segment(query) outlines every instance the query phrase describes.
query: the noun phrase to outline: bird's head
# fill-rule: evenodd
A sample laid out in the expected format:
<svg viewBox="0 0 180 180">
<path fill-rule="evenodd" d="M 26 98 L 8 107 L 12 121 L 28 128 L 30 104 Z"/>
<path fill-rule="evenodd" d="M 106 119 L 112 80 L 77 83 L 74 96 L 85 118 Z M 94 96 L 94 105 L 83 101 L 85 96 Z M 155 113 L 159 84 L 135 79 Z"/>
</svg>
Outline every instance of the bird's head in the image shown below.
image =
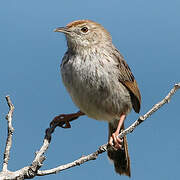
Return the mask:
<svg viewBox="0 0 180 180">
<path fill-rule="evenodd" d="M 59 27 L 54 30 L 54 32 L 61 32 L 65 34 L 66 35 L 67 43 L 69 48 L 81 47 L 86 48 L 94 46 L 101 44 L 105 44 L 110 43 L 112 42 L 111 37 L 109 33 L 104 27 L 97 23 L 90 20 L 76 20 L 78 21 L 74 21 L 68 24 L 64 27 Z"/>
</svg>

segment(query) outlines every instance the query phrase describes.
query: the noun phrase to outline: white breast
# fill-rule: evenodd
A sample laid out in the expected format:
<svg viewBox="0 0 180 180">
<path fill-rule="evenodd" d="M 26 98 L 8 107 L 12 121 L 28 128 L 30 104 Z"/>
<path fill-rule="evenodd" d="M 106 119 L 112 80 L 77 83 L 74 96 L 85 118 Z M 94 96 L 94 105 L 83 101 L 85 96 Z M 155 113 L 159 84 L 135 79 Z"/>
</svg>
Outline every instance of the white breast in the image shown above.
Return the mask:
<svg viewBox="0 0 180 180">
<path fill-rule="evenodd" d="M 115 118 L 117 118 L 123 113 L 121 112 L 128 113 L 132 109 L 132 105 L 129 93 L 127 89 L 118 81 L 117 72 L 118 70 L 113 62 L 105 59 L 102 62 L 102 57 L 96 58 L 91 54 L 91 56 L 85 56 L 84 60 L 77 56 L 65 56 L 62 63 L 61 67 L 61 71 L 62 77 L 64 84 L 72 98 L 73 102 L 80 108 L 80 110 L 90 117 L 99 120 L 111 121 Z"/>
</svg>

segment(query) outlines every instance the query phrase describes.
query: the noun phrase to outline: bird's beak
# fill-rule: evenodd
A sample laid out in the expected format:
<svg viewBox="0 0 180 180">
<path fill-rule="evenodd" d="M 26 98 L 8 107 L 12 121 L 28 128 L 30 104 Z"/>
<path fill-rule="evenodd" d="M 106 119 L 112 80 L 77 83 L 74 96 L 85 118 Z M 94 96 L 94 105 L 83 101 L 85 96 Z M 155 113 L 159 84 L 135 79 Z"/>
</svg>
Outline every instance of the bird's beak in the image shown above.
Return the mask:
<svg viewBox="0 0 180 180">
<path fill-rule="evenodd" d="M 70 32 L 67 27 L 59 27 L 55 29 L 54 28 L 54 32 L 61 32 L 66 34 L 70 33 Z"/>
</svg>

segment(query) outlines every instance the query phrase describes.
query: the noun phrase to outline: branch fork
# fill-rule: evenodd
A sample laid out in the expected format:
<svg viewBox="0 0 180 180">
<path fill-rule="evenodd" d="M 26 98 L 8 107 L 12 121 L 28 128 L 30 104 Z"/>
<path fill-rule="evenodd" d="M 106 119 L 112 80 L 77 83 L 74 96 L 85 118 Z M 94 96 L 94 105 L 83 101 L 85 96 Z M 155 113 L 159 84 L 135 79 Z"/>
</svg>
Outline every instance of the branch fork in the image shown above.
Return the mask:
<svg viewBox="0 0 180 180">
<path fill-rule="evenodd" d="M 42 176 L 51 174 L 55 174 L 61 171 L 71 168 L 75 166 L 78 166 L 88 161 L 97 159 L 98 155 L 103 153 L 107 151 L 107 144 L 101 145 L 95 152 L 88 155 L 82 157 L 70 163 L 63 165 L 57 167 L 52 169 L 46 170 L 40 170 L 40 169 L 43 165 L 44 160 L 46 159 L 44 155 L 44 154 L 47 150 L 50 144 L 52 134 L 57 126 L 60 126 L 56 123 L 51 123 L 49 128 L 46 129 L 44 138 L 43 143 L 39 151 L 36 152 L 35 157 L 31 164 L 31 165 L 24 167 L 23 168 L 16 171 L 12 172 L 8 170 L 8 161 L 10 157 L 10 151 L 12 144 L 12 138 L 14 130 L 13 126 L 12 125 L 12 120 L 14 109 L 14 107 L 9 96 L 6 96 L 6 100 L 9 107 L 9 111 L 6 117 L 7 120 L 8 132 L 5 149 L 2 170 L 0 173 L 0 179 L 6 180 L 6 179 L 10 180 L 14 180 L 27 179 L 33 178 L 36 176 Z M 167 95 L 166 97 L 152 107 L 147 113 L 140 117 L 126 129 L 119 134 L 117 137 L 122 138 L 129 133 L 133 132 L 136 127 L 138 126 L 165 104 L 170 102 L 171 97 L 175 94 L 178 89 L 180 89 L 180 83 L 174 85 L 174 86 Z M 62 127 L 64 127 L 63 125 L 67 123 L 67 122 L 62 123 Z M 73 118 L 71 121 L 74 120 Z"/>
</svg>

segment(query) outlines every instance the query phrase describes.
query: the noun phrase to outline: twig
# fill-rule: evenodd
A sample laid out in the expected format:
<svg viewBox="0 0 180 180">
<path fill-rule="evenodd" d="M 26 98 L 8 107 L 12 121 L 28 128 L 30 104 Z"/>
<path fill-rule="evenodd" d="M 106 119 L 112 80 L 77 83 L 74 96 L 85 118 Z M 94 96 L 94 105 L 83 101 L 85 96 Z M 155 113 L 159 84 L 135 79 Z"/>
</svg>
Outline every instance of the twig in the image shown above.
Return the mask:
<svg viewBox="0 0 180 180">
<path fill-rule="evenodd" d="M 46 170 L 39 170 L 42 166 L 44 164 L 42 164 L 45 159 L 44 153 L 45 153 L 49 146 L 51 141 L 51 136 L 58 124 L 54 124 L 49 127 L 51 128 L 46 129 L 45 135 L 42 147 L 40 149 L 36 154 L 36 155 L 31 165 L 18 170 L 13 172 L 8 171 L 7 169 L 9 157 L 10 150 L 12 143 L 12 138 L 13 130 L 14 130 L 12 126 L 12 116 L 14 109 L 14 107 L 11 101 L 9 96 L 5 96 L 9 107 L 9 112 L 6 118 L 8 122 L 8 134 L 4 155 L 3 169 L 0 173 L 0 179 L 9 179 L 13 180 L 28 179 L 32 178 L 36 176 L 41 176 L 58 173 L 58 172 L 71 168 L 75 166 L 80 165 L 91 160 L 93 160 L 97 159 L 98 155 L 103 153 L 108 150 L 107 149 L 107 144 L 105 144 L 98 148 L 98 150 L 86 156 L 84 156 L 70 163 L 63 165 L 57 167 L 52 169 Z M 166 103 L 168 103 L 170 99 L 176 92 L 180 87 L 180 83 L 179 83 L 174 86 L 174 87 L 163 100 L 158 103 L 150 110 L 144 115 L 139 117 L 139 119 L 137 120 L 130 126 L 122 132 L 120 133 L 118 137 L 122 138 L 123 137 L 127 134 L 131 132 L 139 125 L 143 122 L 149 117 Z"/>
<path fill-rule="evenodd" d="M 43 161 L 47 158 L 45 158 L 44 154 L 48 148 L 50 144 L 51 140 L 51 136 L 55 129 L 58 125 L 59 124 L 53 124 L 51 127 L 46 129 L 43 144 L 40 149 L 41 150 L 37 151 L 34 159 L 31 165 L 23 168 L 15 172 L 17 174 L 22 174 L 24 179 L 27 179 L 35 177 L 37 175 L 37 171 L 42 167 L 43 163 Z"/>
<path fill-rule="evenodd" d="M 7 139 L 6 144 L 4 155 L 3 169 L 1 173 L 0 171 L 0 179 L 23 179 L 27 179 L 35 177 L 38 170 L 43 164 L 42 164 L 45 159 L 44 153 L 45 153 L 49 146 L 51 141 L 51 136 L 58 124 L 54 124 L 49 128 L 46 129 L 43 144 L 39 151 L 35 153 L 37 154 L 36 155 L 31 165 L 29 166 L 23 167 L 23 168 L 13 172 L 8 171 L 7 169 L 10 151 L 10 150 L 12 143 L 12 137 L 14 129 L 13 130 L 12 123 L 12 117 L 14 109 L 14 107 L 11 101 L 9 96 L 6 96 L 7 103 L 9 107 L 9 111 L 6 117 L 8 124 L 8 135 Z"/>
<path fill-rule="evenodd" d="M 10 158 L 10 151 L 12 144 L 12 137 L 14 129 L 12 126 L 12 118 L 14 110 L 14 107 L 9 96 L 6 96 L 6 100 L 9 107 L 9 111 L 6 117 L 7 120 L 8 132 L 6 143 L 4 155 L 3 167 L 3 171 L 7 171 L 9 156 Z"/>
<path fill-rule="evenodd" d="M 176 84 L 175 84 L 173 88 L 170 91 L 165 98 L 158 103 L 153 106 L 145 115 L 139 117 L 139 119 L 137 120 L 130 126 L 119 134 L 118 137 L 121 138 L 125 136 L 127 134 L 133 132 L 133 131 L 137 126 L 143 122 L 154 113 L 159 109 L 165 104 L 170 102 L 171 97 L 175 94 L 178 89 L 180 89 L 180 83 Z"/>
<path fill-rule="evenodd" d="M 93 153 L 90 154 L 86 156 L 82 156 L 82 157 L 70 163 L 63 165 L 61 165 L 55 168 L 47 170 L 43 170 L 43 171 L 38 170 L 37 175 L 38 176 L 42 176 L 46 175 L 55 174 L 61 171 L 77 166 L 81 166 L 80 165 L 91 160 L 96 160 L 99 154 L 103 154 L 102 153 L 107 151 L 106 146 L 102 145 L 104 146 L 99 147 L 99 149 Z"/>
<path fill-rule="evenodd" d="M 98 156 L 100 154 L 106 151 L 107 151 L 107 144 L 103 144 L 105 145 L 100 146 L 98 150 L 93 153 L 90 154 L 86 156 L 84 156 L 70 163 L 63 165 L 57 167 L 52 169 L 46 170 L 38 170 L 37 175 L 38 176 L 42 176 L 51 174 L 55 174 L 61 171 L 71 168 L 75 166 L 80 165 L 86 162 L 91 160 L 95 160 Z M 178 89 L 180 89 L 180 83 L 176 84 L 175 85 L 164 99 L 158 103 L 153 106 L 147 113 L 142 116 L 139 117 L 133 124 L 123 131 L 117 136 L 120 138 L 122 138 L 129 133 L 130 133 L 139 125 L 143 122 L 160 108 L 166 103 L 168 103 L 173 95 L 175 94 Z"/>
</svg>

